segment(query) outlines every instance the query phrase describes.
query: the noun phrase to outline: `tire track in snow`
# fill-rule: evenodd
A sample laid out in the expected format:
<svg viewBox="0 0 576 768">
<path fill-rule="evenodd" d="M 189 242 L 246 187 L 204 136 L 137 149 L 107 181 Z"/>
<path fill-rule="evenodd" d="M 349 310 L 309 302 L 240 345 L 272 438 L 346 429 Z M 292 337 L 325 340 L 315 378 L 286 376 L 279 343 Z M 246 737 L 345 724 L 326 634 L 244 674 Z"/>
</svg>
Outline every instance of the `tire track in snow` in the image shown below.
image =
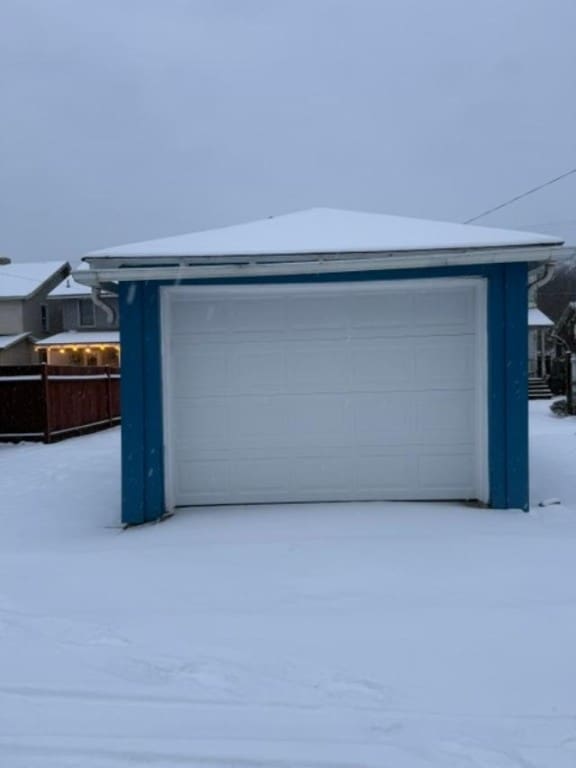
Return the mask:
<svg viewBox="0 0 576 768">
<path fill-rule="evenodd" d="M 86 701 L 151 705 L 200 706 L 210 706 L 234 709 L 239 708 L 246 709 L 279 708 L 291 710 L 309 710 L 313 711 L 323 709 L 319 706 L 269 701 L 261 703 L 257 702 L 245 702 L 237 700 L 208 699 L 173 696 L 158 696 L 146 693 L 138 694 L 128 694 L 80 689 L 70 690 L 43 688 L 38 688 L 31 686 L 0 686 L 0 695 L 15 696 L 26 698 L 75 700 Z M 333 707 L 339 710 L 343 707 Z"/>
<path fill-rule="evenodd" d="M 16 757 L 20 755 L 26 759 L 37 756 L 43 761 L 47 757 L 52 757 L 58 760 L 67 757 L 82 759 L 82 765 L 90 768 L 91 764 L 86 759 L 120 762 L 131 765 L 168 765 L 203 766 L 217 768 L 363 768 L 358 762 L 335 760 L 330 758 L 319 760 L 303 760 L 299 758 L 261 758 L 222 756 L 188 752 L 163 752 L 155 748 L 150 750 L 86 748 L 62 746 L 40 746 L 34 747 L 22 744 L 0 742 L 0 754 L 9 753 Z"/>
<path fill-rule="evenodd" d="M 210 706 L 234 709 L 256 709 L 277 708 L 298 711 L 302 710 L 316 712 L 328 710 L 348 710 L 374 713 L 391 717 L 442 720 L 513 722 L 552 722 L 565 721 L 576 728 L 576 714 L 567 713 L 499 714 L 448 712 L 436 712 L 427 710 L 374 707 L 360 707 L 343 702 L 319 704 L 305 704 L 275 701 L 251 702 L 236 700 L 209 699 L 172 696 L 158 696 L 150 694 L 129 694 L 83 689 L 67 689 L 45 688 L 30 686 L 0 686 L 0 695 L 29 698 L 75 700 L 116 703 L 187 706 Z"/>
<path fill-rule="evenodd" d="M 567 768 L 573 766 L 573 757 L 565 752 L 543 755 L 526 754 L 524 746 L 516 744 L 498 748 L 478 741 L 434 739 L 430 742 L 407 745 L 375 744 L 354 741 L 336 742 L 315 740 L 299 741 L 239 739 L 212 741 L 195 740 L 172 747 L 173 742 L 165 743 L 123 740 L 122 744 L 104 747 L 101 742 L 68 743 L 55 741 L 34 744 L 0 739 L 0 756 L 10 760 L 10 768 L 62 768 L 66 765 L 88 768 L 124 768 L 128 766 L 201 766 L 205 768 L 426 768 L 449 765 L 453 768 L 548 768 L 553 765 L 557 768 Z"/>
</svg>

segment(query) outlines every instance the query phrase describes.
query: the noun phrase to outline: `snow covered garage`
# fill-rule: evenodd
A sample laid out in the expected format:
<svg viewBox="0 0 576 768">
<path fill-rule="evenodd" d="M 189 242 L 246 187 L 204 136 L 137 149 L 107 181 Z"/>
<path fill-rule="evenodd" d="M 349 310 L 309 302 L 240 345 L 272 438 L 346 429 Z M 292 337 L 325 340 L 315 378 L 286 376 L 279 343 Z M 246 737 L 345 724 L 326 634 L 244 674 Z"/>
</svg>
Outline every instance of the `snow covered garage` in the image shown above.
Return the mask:
<svg viewBox="0 0 576 768">
<path fill-rule="evenodd" d="M 527 430 L 527 271 L 551 259 L 562 242 L 550 236 L 347 211 L 315 209 L 241 225 L 108 249 L 85 256 L 89 268 L 76 274 L 81 283 L 119 288 L 122 349 L 123 521 L 131 525 L 154 520 L 180 507 L 215 504 L 364 500 L 475 500 L 498 508 L 528 507 Z"/>
</svg>

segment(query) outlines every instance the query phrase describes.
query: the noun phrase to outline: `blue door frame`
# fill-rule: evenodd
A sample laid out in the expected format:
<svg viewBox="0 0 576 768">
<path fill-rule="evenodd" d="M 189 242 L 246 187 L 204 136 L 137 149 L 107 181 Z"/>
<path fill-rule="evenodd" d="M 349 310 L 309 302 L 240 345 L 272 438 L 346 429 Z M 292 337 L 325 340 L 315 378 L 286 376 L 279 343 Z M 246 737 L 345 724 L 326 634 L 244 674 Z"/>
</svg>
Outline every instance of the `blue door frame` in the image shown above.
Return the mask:
<svg viewBox="0 0 576 768">
<path fill-rule="evenodd" d="M 454 268 L 442 268 L 278 277 L 180 281 L 180 285 L 296 283 L 391 280 L 476 276 L 487 279 L 488 367 L 488 458 L 491 507 L 528 509 L 528 487 L 527 306 L 527 265 L 523 263 Z M 157 281 L 138 282 L 121 282 L 119 296 L 122 361 L 121 403 L 122 411 L 122 522 L 128 526 L 159 520 L 165 513 L 160 305 L 160 287 L 177 283 Z"/>
</svg>

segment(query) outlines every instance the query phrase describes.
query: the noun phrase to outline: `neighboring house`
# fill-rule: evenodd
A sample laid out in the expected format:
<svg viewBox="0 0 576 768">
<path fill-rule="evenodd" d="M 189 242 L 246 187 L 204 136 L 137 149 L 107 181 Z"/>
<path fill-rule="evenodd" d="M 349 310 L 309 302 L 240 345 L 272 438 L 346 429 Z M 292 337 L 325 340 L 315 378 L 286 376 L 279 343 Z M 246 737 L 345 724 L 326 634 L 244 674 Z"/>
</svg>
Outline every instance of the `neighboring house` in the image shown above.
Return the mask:
<svg viewBox="0 0 576 768">
<path fill-rule="evenodd" d="M 552 371 L 552 345 L 550 339 L 551 333 L 554 323 L 540 310 L 536 307 L 530 307 L 528 311 L 528 355 L 529 399 L 550 399 L 553 394 L 549 377 Z"/>
<path fill-rule="evenodd" d="M 527 272 L 560 254 L 562 241 L 551 236 L 348 211 L 315 209 L 241 225 L 104 250 L 84 257 L 90 268 L 77 278 L 96 287 L 118 282 L 123 351 L 122 430 L 123 522 L 142 524 L 191 505 L 366 500 L 471 500 L 497 508 L 528 508 L 527 319 Z"/>
<path fill-rule="evenodd" d="M 70 265 L 66 262 L 12 263 L 0 269 L 0 365 L 28 364 L 38 361 L 34 348 L 34 341 L 46 335 L 48 331 L 48 316 L 47 297 L 52 289 L 70 274 Z"/>
<path fill-rule="evenodd" d="M 553 321 L 540 310 L 536 307 L 531 307 L 528 311 L 528 330 L 529 334 L 528 355 L 528 367 L 529 377 L 545 378 L 549 372 L 547 368 L 547 360 L 549 355 L 548 346 L 548 340 L 549 334 L 554 325 Z"/>
<path fill-rule="evenodd" d="M 567 258 L 555 265 L 554 269 L 535 271 L 535 277 L 529 288 L 529 354 L 530 398 L 549 397 L 553 394 L 565 394 L 569 379 L 567 370 L 568 364 L 566 339 L 562 339 L 566 332 L 565 323 L 570 311 L 570 306 L 576 296 L 575 248 L 564 249 Z"/>
<path fill-rule="evenodd" d="M 105 307 L 96 304 L 93 300 L 90 288 L 79 283 L 69 277 L 52 291 L 48 297 L 49 331 L 53 334 L 36 343 L 37 349 L 44 353 L 46 362 L 59 365 L 97 365 L 120 366 L 120 353 L 118 323 L 118 301 L 116 296 L 110 293 L 104 293 L 101 300 Z"/>
</svg>

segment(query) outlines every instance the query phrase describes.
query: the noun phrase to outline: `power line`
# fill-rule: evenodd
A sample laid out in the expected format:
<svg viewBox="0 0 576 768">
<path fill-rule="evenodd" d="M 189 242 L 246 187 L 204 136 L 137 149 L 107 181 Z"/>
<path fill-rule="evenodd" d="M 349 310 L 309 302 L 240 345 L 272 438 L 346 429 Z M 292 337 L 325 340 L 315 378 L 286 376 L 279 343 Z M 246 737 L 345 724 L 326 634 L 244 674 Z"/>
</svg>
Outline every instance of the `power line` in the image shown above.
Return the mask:
<svg viewBox="0 0 576 768">
<path fill-rule="evenodd" d="M 471 223 L 492 213 L 502 209 L 513 203 L 530 195 L 571 175 L 576 173 L 576 167 L 560 175 L 545 182 L 522 193 L 471 218 L 467 219 L 464 223 L 467 224 Z"/>
</svg>

